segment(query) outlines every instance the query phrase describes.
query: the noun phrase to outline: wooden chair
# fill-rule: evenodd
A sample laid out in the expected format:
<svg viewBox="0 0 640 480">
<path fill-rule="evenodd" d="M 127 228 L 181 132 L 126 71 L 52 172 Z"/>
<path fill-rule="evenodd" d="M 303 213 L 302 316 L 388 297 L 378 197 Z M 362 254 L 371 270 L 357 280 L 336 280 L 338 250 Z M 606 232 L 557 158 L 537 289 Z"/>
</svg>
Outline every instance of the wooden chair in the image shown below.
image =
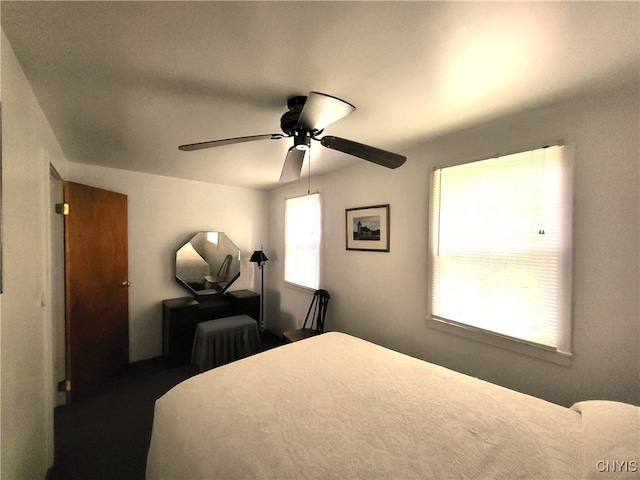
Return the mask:
<svg viewBox="0 0 640 480">
<path fill-rule="evenodd" d="M 230 267 L 233 258 L 232 255 L 227 255 L 222 263 L 216 276 L 208 275 L 204 277 L 206 282 L 212 286 L 209 288 L 215 288 L 218 284 L 226 282 L 228 279 Z"/>
<path fill-rule="evenodd" d="M 330 295 L 326 290 L 321 289 L 315 291 L 304 322 L 302 329 L 292 330 L 283 332 L 283 336 L 286 342 L 294 342 L 323 333 L 324 329 L 324 323 Z M 309 321 L 309 327 L 306 326 Z"/>
</svg>

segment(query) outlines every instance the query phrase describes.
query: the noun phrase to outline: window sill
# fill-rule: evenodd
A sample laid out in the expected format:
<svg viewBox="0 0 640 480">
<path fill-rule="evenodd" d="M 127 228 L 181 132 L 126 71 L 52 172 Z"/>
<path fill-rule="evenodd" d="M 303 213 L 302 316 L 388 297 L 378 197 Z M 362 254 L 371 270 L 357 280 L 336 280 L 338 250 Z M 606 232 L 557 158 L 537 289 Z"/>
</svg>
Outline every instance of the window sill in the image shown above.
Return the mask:
<svg viewBox="0 0 640 480">
<path fill-rule="evenodd" d="M 441 319 L 428 317 L 427 322 L 428 326 L 437 330 L 494 346 L 500 348 L 557 364 L 563 366 L 571 366 L 572 358 L 572 354 L 561 352 L 541 346 L 539 346 L 484 330 L 448 322 Z"/>
<path fill-rule="evenodd" d="M 315 292 L 317 289 L 310 287 L 287 281 L 285 280 L 284 282 L 285 286 L 289 287 L 293 289 L 309 292 Z"/>
</svg>

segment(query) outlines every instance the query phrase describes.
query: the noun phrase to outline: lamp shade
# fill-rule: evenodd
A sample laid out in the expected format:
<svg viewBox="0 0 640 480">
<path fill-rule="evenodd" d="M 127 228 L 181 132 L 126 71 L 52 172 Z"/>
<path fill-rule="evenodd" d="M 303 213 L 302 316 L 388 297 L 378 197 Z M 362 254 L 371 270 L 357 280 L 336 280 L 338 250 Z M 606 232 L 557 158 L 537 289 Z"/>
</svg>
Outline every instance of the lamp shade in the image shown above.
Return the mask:
<svg viewBox="0 0 640 480">
<path fill-rule="evenodd" d="M 262 250 L 258 251 L 254 251 L 249 261 L 253 263 L 258 263 L 259 265 L 267 261 L 268 261 L 268 259 Z"/>
</svg>

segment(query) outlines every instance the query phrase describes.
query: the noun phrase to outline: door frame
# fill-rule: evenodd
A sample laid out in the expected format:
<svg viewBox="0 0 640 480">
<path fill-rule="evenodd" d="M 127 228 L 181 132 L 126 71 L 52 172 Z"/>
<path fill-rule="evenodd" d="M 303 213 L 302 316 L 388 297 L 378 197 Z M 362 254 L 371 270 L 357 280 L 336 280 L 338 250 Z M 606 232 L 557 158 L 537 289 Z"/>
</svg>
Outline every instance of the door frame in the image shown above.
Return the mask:
<svg viewBox="0 0 640 480">
<path fill-rule="evenodd" d="M 58 211 L 58 205 L 64 202 L 63 184 L 64 180 L 52 164 L 49 164 L 49 201 L 47 210 L 49 218 L 49 260 L 48 264 L 49 272 L 48 276 L 50 297 L 49 306 L 49 315 L 51 338 L 52 375 L 51 382 L 53 390 L 53 398 L 54 408 L 66 404 L 66 393 L 58 387 L 66 384 L 66 354 L 65 337 L 66 333 L 65 304 L 65 273 L 64 268 L 65 264 L 64 243 L 64 218 Z"/>
</svg>

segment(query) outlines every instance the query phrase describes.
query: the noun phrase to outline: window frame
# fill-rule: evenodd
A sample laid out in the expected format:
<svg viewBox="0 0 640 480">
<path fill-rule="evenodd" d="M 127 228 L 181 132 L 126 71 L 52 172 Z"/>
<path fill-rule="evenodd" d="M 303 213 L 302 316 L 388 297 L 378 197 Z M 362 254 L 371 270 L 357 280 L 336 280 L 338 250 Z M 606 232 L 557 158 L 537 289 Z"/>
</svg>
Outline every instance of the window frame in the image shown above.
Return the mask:
<svg viewBox="0 0 640 480">
<path fill-rule="evenodd" d="M 435 166 L 429 176 L 428 229 L 429 227 L 428 244 L 427 293 L 427 324 L 430 328 L 479 342 L 547 361 L 564 366 L 570 366 L 572 361 L 572 288 L 573 270 L 572 266 L 573 248 L 573 162 L 575 149 L 573 145 L 558 140 L 548 146 L 563 146 L 561 169 L 561 175 L 563 198 L 560 208 L 560 214 L 567 223 L 562 241 L 561 266 L 558 280 L 562 295 L 566 296 L 558 325 L 563 344 L 562 348 L 549 347 L 519 338 L 512 337 L 481 328 L 450 320 L 439 318 L 433 315 L 433 307 L 432 303 L 434 258 L 435 250 L 433 230 L 436 226 L 434 211 L 434 172 L 441 168 L 453 167 L 470 163 L 533 151 L 542 147 L 522 149 L 503 154 L 463 161 L 452 161 L 444 165 Z"/>
</svg>

